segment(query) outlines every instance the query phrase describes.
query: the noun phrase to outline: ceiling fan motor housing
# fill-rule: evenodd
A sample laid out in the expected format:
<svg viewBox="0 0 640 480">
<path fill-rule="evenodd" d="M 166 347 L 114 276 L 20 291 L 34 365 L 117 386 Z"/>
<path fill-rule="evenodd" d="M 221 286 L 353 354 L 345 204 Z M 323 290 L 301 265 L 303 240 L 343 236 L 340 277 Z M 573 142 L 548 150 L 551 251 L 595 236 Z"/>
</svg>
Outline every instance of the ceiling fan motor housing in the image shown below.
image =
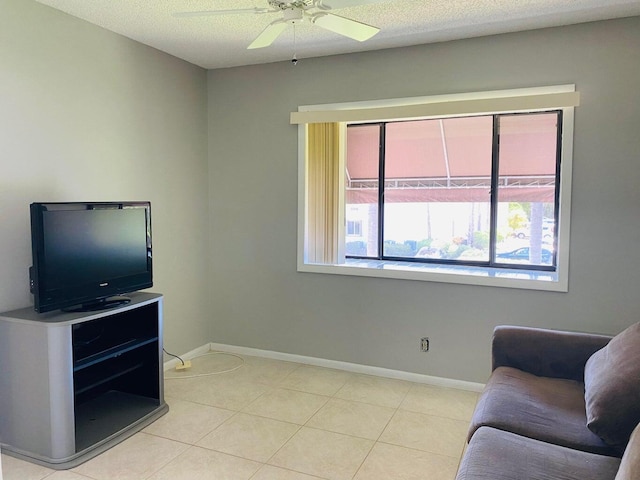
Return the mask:
<svg viewBox="0 0 640 480">
<path fill-rule="evenodd" d="M 285 11 L 298 10 L 303 10 L 309 8 L 314 4 L 313 0 L 300 0 L 290 1 L 272 0 L 268 0 L 269 5 L 274 8 Z"/>
</svg>

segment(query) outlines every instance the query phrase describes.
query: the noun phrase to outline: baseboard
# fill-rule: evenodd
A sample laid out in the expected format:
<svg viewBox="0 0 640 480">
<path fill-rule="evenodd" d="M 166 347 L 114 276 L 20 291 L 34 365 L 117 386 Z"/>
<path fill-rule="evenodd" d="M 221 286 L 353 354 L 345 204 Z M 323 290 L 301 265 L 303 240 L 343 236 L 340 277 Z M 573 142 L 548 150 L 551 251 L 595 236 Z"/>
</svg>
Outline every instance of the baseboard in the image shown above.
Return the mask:
<svg viewBox="0 0 640 480">
<path fill-rule="evenodd" d="M 414 373 L 352 363 L 298 355 L 273 351 L 216 343 L 212 343 L 205 347 L 204 352 L 211 350 L 267 358 L 335 369 L 356 373 L 403 380 L 437 386 L 477 392 L 481 392 L 484 387 L 484 384 Z"/>
</svg>

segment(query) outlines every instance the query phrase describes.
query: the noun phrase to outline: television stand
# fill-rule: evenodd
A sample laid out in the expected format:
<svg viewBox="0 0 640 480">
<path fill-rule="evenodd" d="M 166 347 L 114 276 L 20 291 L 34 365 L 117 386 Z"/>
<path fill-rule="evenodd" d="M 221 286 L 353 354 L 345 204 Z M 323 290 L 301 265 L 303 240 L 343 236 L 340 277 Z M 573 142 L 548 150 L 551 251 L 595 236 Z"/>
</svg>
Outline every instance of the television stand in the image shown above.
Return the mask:
<svg viewBox="0 0 640 480">
<path fill-rule="evenodd" d="M 168 411 L 164 398 L 162 358 L 162 295 L 138 292 L 131 294 L 130 304 L 93 313 L 81 312 L 50 312 L 38 315 L 31 307 L 0 314 L 0 363 L 3 367 L 0 383 L 0 443 L 3 453 L 56 469 L 72 468 L 99 454 L 140 430 Z"/>
</svg>

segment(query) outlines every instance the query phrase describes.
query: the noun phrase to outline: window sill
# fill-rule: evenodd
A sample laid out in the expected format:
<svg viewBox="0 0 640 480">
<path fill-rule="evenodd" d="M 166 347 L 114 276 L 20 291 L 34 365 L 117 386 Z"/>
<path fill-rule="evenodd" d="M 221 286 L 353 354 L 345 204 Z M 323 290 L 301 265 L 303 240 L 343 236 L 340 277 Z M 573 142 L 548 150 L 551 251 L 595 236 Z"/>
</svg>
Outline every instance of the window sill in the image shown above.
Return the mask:
<svg viewBox="0 0 640 480">
<path fill-rule="evenodd" d="M 298 266 L 298 272 L 345 275 L 423 281 L 523 289 L 562 292 L 568 292 L 567 281 L 558 272 L 543 272 L 539 271 L 447 265 L 418 264 L 410 262 L 347 259 L 345 264 L 312 264 L 300 262 Z"/>
</svg>

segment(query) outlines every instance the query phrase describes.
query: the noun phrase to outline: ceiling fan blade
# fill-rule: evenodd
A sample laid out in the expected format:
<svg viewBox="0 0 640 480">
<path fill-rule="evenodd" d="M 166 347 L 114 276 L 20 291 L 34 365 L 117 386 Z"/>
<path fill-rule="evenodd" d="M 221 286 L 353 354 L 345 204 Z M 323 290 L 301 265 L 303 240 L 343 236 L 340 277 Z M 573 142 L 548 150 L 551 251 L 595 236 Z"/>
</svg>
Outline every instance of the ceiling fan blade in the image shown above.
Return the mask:
<svg viewBox="0 0 640 480">
<path fill-rule="evenodd" d="M 312 16 L 312 22 L 317 25 L 333 32 L 353 39 L 361 42 L 367 40 L 377 34 L 381 29 L 350 19 L 336 15 L 322 12 Z"/>
<path fill-rule="evenodd" d="M 260 8 L 256 7 L 254 8 L 238 9 L 216 10 L 205 11 L 179 12 L 173 13 L 173 16 L 178 17 L 187 17 L 210 16 L 224 15 L 241 14 L 260 14 L 269 12 L 273 11 L 266 8 Z"/>
<path fill-rule="evenodd" d="M 263 48 L 271 45 L 284 30 L 287 29 L 288 25 L 287 23 L 281 20 L 277 20 L 266 27 L 258 36 L 246 49 L 252 49 Z"/>
<path fill-rule="evenodd" d="M 390 0 L 320 0 L 318 3 L 318 8 L 323 9 L 338 9 L 370 4 L 381 3 Z"/>
</svg>

